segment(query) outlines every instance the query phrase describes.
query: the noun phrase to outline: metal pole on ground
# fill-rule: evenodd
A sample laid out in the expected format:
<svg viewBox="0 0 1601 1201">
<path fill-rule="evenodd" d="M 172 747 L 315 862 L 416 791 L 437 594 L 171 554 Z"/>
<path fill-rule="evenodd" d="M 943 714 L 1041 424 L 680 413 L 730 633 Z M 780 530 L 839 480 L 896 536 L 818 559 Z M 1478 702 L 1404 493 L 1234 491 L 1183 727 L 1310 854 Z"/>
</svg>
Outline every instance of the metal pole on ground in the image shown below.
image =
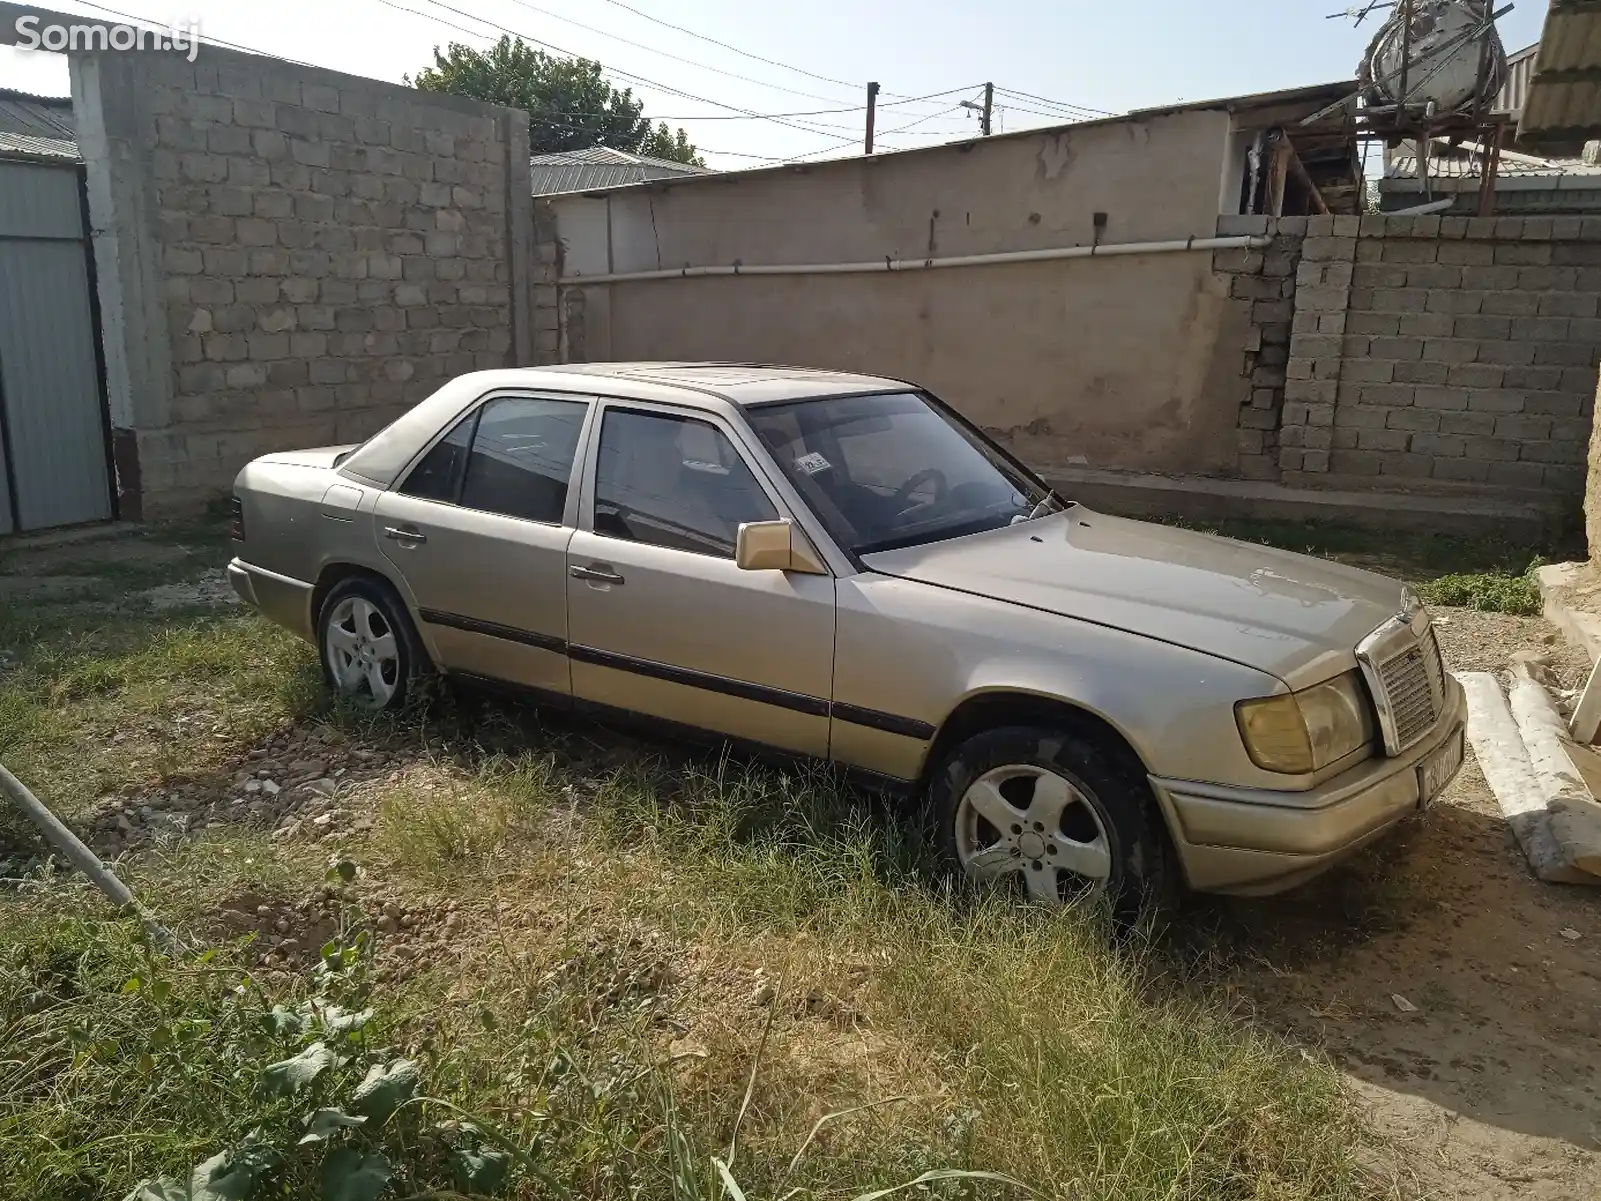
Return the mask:
<svg viewBox="0 0 1601 1201">
<path fill-rule="evenodd" d="M 50 842 L 109 899 L 120 908 L 129 908 L 137 913 L 153 941 L 165 952 L 175 951 L 178 945 L 175 937 L 146 910 L 122 881 L 46 806 L 4 766 L 0 763 L 0 792 L 16 804 Z"/>
</svg>

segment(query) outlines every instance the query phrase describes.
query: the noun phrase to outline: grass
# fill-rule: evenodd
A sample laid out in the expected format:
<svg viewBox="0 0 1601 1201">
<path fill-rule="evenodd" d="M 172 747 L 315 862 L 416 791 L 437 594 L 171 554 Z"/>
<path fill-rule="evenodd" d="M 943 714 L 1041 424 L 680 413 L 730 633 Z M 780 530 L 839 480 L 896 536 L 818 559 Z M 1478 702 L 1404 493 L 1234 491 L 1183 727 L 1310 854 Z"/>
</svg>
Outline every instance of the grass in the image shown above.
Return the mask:
<svg viewBox="0 0 1601 1201">
<path fill-rule="evenodd" d="M 261 1069 L 302 1049 L 306 1039 L 266 1032 L 266 1017 L 315 993 L 310 978 L 253 975 L 243 948 L 210 941 L 210 956 L 169 963 L 152 956 L 129 921 L 97 915 L 80 889 L 59 887 L 16 900 L 0 957 L 0 1026 L 9 1036 L 0 1078 L 0 1174 L 28 1198 L 120 1195 L 142 1176 L 177 1174 L 257 1130 L 277 1155 L 275 1195 L 306 1195 L 326 1150 L 295 1145 L 306 1113 L 347 1096 L 370 1064 L 415 1057 L 424 1072 L 418 1091 L 462 1107 L 527 1155 L 501 1190 L 515 1197 L 704 1199 L 725 1195 L 712 1163 L 740 1132 L 731 1170 L 748 1197 L 849 1197 L 939 1170 L 1000 1172 L 1049 1197 L 1360 1197 L 1372 1188 L 1355 1163 L 1362 1132 L 1332 1070 L 1159 975 L 1157 958 L 1139 941 L 1114 950 L 1090 913 L 1047 914 L 941 887 L 913 831 L 825 779 L 696 760 L 671 766 L 641 758 L 584 780 L 582 815 L 551 831 L 575 776 L 549 753 L 454 767 L 422 762 L 380 798 L 377 825 L 342 913 L 347 941 L 367 931 L 379 898 L 458 895 L 465 918 L 414 975 L 355 982 L 333 1000 L 378 1011 L 350 1059 L 304 1095 L 277 1097 L 264 1089 Z M 259 897 L 321 876 L 291 850 L 207 840 L 137 866 L 133 883 L 165 916 L 199 935 L 219 897 L 244 888 Z M 405 1121 L 340 1139 L 391 1164 L 399 1194 L 451 1187 L 450 1158 L 433 1123 L 449 1113 L 422 1108 Z M 1002 1185 L 958 1180 L 935 1191 L 952 1196 L 1001 1195 Z M 391 966 L 394 948 L 378 935 L 372 966 Z M 773 982 L 770 1003 L 751 1003 L 755 979 Z"/>
<path fill-rule="evenodd" d="M 139 600 L 139 589 L 193 579 L 214 568 L 222 554 L 211 528 L 158 529 L 117 547 L 137 552 L 98 561 L 95 544 L 54 548 L 43 566 L 19 557 L 0 564 L 0 584 L 47 573 L 87 581 L 86 586 L 44 602 L 0 603 L 0 651 L 12 656 L 0 670 L 0 759 L 65 813 L 78 813 L 103 793 L 133 784 L 204 774 L 245 741 L 310 712 L 321 701 L 315 669 L 294 637 L 247 614 L 195 605 L 158 613 Z M 175 532 L 206 535 L 193 546 L 173 545 Z"/>
<path fill-rule="evenodd" d="M 337 901 L 339 974 L 275 970 L 219 918 L 229 906 L 264 904 L 274 914 L 323 887 L 329 847 L 225 829 L 127 859 L 120 870 L 190 950 L 165 961 L 77 879 L 35 876 L 0 898 L 0 1176 L 15 1195 L 49 1201 L 123 1196 L 143 1179 L 181 1177 L 213 1156 L 234 1172 L 262 1171 L 252 1196 L 316 1196 L 330 1163 L 385 1166 L 388 1198 L 462 1190 L 464 1163 L 505 1169 L 495 1195 L 679 1201 L 735 1197 L 715 1159 L 748 1198 L 849 1198 L 942 1172 L 996 1172 L 1013 1179 L 925 1178 L 922 1195 L 1173 1198 L 1360 1198 L 1380 1187 L 1361 1167 L 1370 1138 L 1326 1060 L 1257 1028 L 1143 937 L 1114 942 L 1092 912 L 1049 914 L 947 887 L 914 814 L 850 791 L 826 772 L 783 772 L 629 742 L 491 702 L 445 696 L 389 722 L 325 708 L 309 649 L 250 616 L 201 608 L 155 613 L 126 594 L 175 570 L 125 559 L 103 568 L 63 553 L 49 570 L 100 579 L 88 592 L 0 611 L 0 649 L 14 653 L 0 692 L 0 757 L 60 810 L 82 815 L 103 791 L 150 791 L 215 776 L 227 760 L 285 722 L 327 722 L 355 741 L 407 749 L 411 765 L 351 799 L 372 815 L 372 828 L 339 844 L 361 870 Z M 326 1036 L 344 1060 L 292 1095 L 272 1092 L 265 1069 L 326 1038 L 277 1019 L 317 998 L 375 1014 L 358 1037 Z M 418 1063 L 417 1101 L 394 1116 L 300 1145 L 306 1115 L 319 1108 L 351 1109 L 359 1080 L 404 1058 Z M 390 930 L 376 919 L 387 901 L 423 915 L 416 927 Z M 180 578 L 208 560 L 177 557 Z"/>
</svg>

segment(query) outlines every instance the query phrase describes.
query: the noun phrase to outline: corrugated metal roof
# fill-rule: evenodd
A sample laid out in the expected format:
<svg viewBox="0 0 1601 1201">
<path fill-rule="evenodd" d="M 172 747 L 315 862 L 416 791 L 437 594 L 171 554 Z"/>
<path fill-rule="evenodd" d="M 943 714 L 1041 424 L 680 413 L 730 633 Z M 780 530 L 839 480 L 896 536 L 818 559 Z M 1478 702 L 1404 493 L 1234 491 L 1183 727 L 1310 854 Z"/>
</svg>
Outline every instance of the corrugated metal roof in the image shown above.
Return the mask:
<svg viewBox="0 0 1601 1201">
<path fill-rule="evenodd" d="M 58 140 L 73 141 L 76 137 L 71 98 L 45 97 L 8 89 L 0 89 L 0 131 Z"/>
<path fill-rule="evenodd" d="M 61 139 L 32 137 L 0 130 L 0 157 L 11 156 L 21 156 L 31 158 L 57 158 L 67 161 L 76 161 L 80 158 L 78 148 L 75 142 Z"/>
<path fill-rule="evenodd" d="M 1516 114 L 1521 110 L 1526 97 L 1529 83 L 1536 65 L 1539 43 L 1531 45 L 1507 56 L 1507 76 L 1493 106 L 1493 111 Z"/>
<path fill-rule="evenodd" d="M 1578 160 L 1533 161 L 1520 159 L 1503 152 L 1497 171 L 1498 178 L 1524 178 L 1601 177 L 1601 165 L 1590 165 Z M 1480 178 L 1480 156 L 1474 155 L 1431 156 L 1429 163 L 1429 175 L 1434 178 Z M 1417 173 L 1415 154 L 1393 154 L 1386 165 L 1385 178 L 1415 179 Z"/>
<path fill-rule="evenodd" d="M 75 140 L 75 128 L 70 98 L 44 97 L 8 89 L 0 89 L 0 154 L 75 160 L 80 156 Z"/>
<path fill-rule="evenodd" d="M 1523 144 L 1575 151 L 1584 141 L 1601 137 L 1601 9 L 1590 0 L 1552 0 L 1540 41 L 1541 47 L 1522 110 L 1518 135 Z"/>
<path fill-rule="evenodd" d="M 533 156 L 531 160 L 532 191 L 535 196 L 608 187 L 660 179 L 712 173 L 709 169 L 679 162 L 629 153 L 602 145 L 576 150 Z"/>
</svg>

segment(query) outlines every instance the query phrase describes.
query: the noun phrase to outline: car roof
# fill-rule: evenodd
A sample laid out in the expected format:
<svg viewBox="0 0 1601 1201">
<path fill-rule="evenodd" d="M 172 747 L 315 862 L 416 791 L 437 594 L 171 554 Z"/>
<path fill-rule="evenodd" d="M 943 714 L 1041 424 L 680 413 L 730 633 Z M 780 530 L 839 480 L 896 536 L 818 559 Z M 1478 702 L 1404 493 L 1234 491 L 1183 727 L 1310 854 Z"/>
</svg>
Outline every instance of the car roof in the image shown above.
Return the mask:
<svg viewBox="0 0 1601 1201">
<path fill-rule="evenodd" d="M 707 400 L 722 400 L 741 407 L 823 396 L 902 390 L 909 384 L 892 378 L 821 369 L 765 364 L 713 362 L 609 362 L 512 369 L 479 374 L 495 377 L 490 386 L 522 386 L 602 393 L 606 395 L 709 407 Z"/>
<path fill-rule="evenodd" d="M 476 400 L 494 391 L 524 389 L 543 392 L 568 392 L 633 400 L 653 401 L 714 411 L 733 405 L 743 407 L 808 398 L 906 390 L 910 384 L 888 378 L 812 369 L 751 364 L 627 362 L 488 370 L 455 377 L 341 460 L 342 472 L 388 488 L 418 451 Z"/>
</svg>

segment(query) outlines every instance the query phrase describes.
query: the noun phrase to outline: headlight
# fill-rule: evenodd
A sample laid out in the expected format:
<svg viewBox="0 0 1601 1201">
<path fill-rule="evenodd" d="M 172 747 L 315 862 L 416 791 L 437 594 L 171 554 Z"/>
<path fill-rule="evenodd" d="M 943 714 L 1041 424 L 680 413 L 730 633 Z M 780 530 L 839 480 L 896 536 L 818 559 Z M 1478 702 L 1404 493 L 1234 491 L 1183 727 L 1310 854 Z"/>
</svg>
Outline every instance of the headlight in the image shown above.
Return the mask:
<svg viewBox="0 0 1601 1201">
<path fill-rule="evenodd" d="M 1354 670 L 1335 679 L 1294 694 L 1240 702 L 1235 707 L 1238 726 L 1250 758 L 1263 769 L 1282 773 L 1305 774 L 1317 771 L 1373 741 L 1373 719 L 1360 673 Z"/>
</svg>

